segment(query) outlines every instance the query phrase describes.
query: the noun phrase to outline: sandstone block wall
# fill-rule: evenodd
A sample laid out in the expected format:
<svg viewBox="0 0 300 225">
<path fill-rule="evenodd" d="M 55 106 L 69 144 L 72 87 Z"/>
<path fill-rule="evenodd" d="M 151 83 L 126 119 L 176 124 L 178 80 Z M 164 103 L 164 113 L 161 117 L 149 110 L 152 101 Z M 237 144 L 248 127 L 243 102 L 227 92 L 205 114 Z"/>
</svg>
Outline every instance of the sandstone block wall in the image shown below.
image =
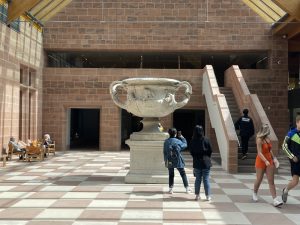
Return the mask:
<svg viewBox="0 0 300 225">
<path fill-rule="evenodd" d="M 273 35 L 269 25 L 265 22 L 240 0 L 209 0 L 207 5 L 207 0 L 174 0 L 170 1 L 162 0 L 139 1 L 135 0 L 112 0 L 108 2 L 95 0 L 75 0 L 46 24 L 44 39 L 44 46 L 47 51 L 141 51 L 180 51 L 221 52 L 225 53 L 237 51 L 242 52 L 267 51 L 269 66 L 265 74 L 255 70 L 245 74 L 251 92 L 258 94 L 279 139 L 281 139 L 288 124 L 287 101 L 287 81 L 288 77 L 287 58 L 288 47 L 287 41 Z M 62 69 L 48 68 L 44 69 L 45 86 L 44 113 L 54 112 L 55 116 L 62 115 L 62 109 L 47 108 L 49 96 L 64 92 L 63 96 L 71 101 L 73 106 L 85 102 L 99 101 L 94 99 L 100 99 L 105 102 L 101 113 L 111 111 L 111 115 L 104 118 L 113 120 L 112 127 L 107 130 L 113 135 L 113 139 L 119 136 L 116 126 L 120 126 L 117 116 L 119 110 L 113 106 L 107 94 L 108 90 L 104 88 L 96 91 L 93 85 L 83 75 L 87 70 L 87 74 L 99 74 L 97 79 L 102 79 L 102 71 L 114 71 L 109 73 L 105 72 L 106 81 L 104 86 L 108 87 L 108 81 L 119 79 L 124 76 L 119 71 L 125 71 L 126 77 L 135 77 L 131 70 L 102 70 L 78 69 Z M 82 91 L 81 95 L 76 98 L 73 92 L 68 92 L 68 85 L 73 86 L 73 78 L 69 81 L 71 73 L 75 75 L 81 73 L 81 83 L 76 85 L 77 89 Z M 43 131 L 53 131 L 62 144 L 63 130 L 55 131 L 54 125 L 47 122 L 47 117 L 43 118 Z M 101 137 L 102 149 L 115 149 L 120 144 L 116 143 L 109 147 L 110 139 L 104 133 Z M 197 104 L 204 105 L 202 97 L 199 97 Z M 199 89 L 194 88 L 195 91 L 202 92 L 198 84 Z M 167 117 L 166 121 L 171 122 L 171 117 Z M 59 122 L 63 119 L 59 117 Z M 101 132 L 105 132 L 102 127 Z"/>
<path fill-rule="evenodd" d="M 31 139 L 41 138 L 41 129 L 42 112 L 41 108 L 42 94 L 41 90 L 42 86 L 42 67 L 43 63 L 42 40 L 42 35 L 28 23 L 22 22 L 20 25 L 20 33 L 11 29 L 4 24 L 0 23 L 0 105 L 0 148 L 7 148 L 7 144 L 11 136 L 24 140 Z M 29 74 L 31 74 L 31 79 L 29 82 Z M 22 101 L 22 107 L 20 107 L 20 101 Z M 20 74 L 22 72 L 22 79 Z"/>
</svg>

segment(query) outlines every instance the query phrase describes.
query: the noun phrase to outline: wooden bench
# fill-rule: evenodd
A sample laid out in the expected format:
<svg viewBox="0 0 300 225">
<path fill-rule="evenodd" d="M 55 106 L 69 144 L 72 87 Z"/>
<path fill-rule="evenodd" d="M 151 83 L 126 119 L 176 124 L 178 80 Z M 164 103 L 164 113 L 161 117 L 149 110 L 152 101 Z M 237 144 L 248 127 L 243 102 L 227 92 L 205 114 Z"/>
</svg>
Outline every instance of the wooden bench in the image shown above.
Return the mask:
<svg viewBox="0 0 300 225">
<path fill-rule="evenodd" d="M 27 146 L 26 149 L 26 159 L 29 163 L 30 162 L 34 159 L 40 161 L 42 161 L 44 158 L 44 152 L 43 148 L 38 145 L 39 146 L 30 145 L 32 146 Z"/>
<path fill-rule="evenodd" d="M 9 160 L 12 160 L 12 156 L 14 155 L 18 155 L 19 159 L 21 158 L 19 157 L 23 155 L 22 152 L 16 152 L 18 151 L 14 152 L 13 150 L 13 146 L 10 142 L 8 145 L 8 151 L 7 155 Z"/>
<path fill-rule="evenodd" d="M 54 140 L 52 144 L 48 144 L 48 149 L 47 147 L 48 151 L 47 149 L 48 152 L 48 156 L 50 153 L 54 153 L 52 154 L 55 155 L 55 142 Z"/>
</svg>

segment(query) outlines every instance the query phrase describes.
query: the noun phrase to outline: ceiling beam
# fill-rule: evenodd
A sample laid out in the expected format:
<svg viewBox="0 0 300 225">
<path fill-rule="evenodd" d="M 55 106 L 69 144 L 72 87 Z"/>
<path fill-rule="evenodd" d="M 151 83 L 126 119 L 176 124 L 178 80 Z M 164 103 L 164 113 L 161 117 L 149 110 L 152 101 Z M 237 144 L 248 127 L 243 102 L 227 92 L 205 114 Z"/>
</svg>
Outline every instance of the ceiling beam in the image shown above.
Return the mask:
<svg viewBox="0 0 300 225">
<path fill-rule="evenodd" d="M 293 38 L 299 34 L 300 34 L 300 24 L 295 24 L 294 23 L 293 28 L 287 35 L 289 36 L 287 36 L 289 40 L 290 39 Z"/>
<path fill-rule="evenodd" d="M 288 18 L 287 18 L 283 21 L 280 23 L 276 24 L 276 25 L 273 29 L 273 33 L 275 34 L 279 33 L 290 23 L 294 22 L 295 19 L 291 16 L 289 14 Z"/>
<path fill-rule="evenodd" d="M 274 2 L 284 10 L 292 16 L 296 18 L 296 19 L 300 21 L 300 1 L 298 0 L 273 0 L 273 2 Z"/>
<path fill-rule="evenodd" d="M 7 24 L 9 24 L 12 22 L 24 13 L 29 10 L 37 4 L 40 0 L 11 0 L 8 5 L 8 11 Z"/>
<path fill-rule="evenodd" d="M 243 0 L 243 2 L 247 5 L 261 17 L 267 22 L 269 23 L 273 23 L 274 21 L 275 20 L 271 17 L 265 12 L 251 1 L 249 0 Z"/>
<path fill-rule="evenodd" d="M 40 11 L 44 9 L 43 8 L 47 7 L 47 5 L 48 5 L 53 1 L 51 0 L 44 0 L 41 2 L 33 8 L 30 10 L 30 14 L 35 15 Z"/>
<path fill-rule="evenodd" d="M 253 3 L 254 4 L 264 12 L 275 21 L 279 20 L 282 17 L 276 13 L 271 7 L 260 0 L 251 0 Z"/>
<path fill-rule="evenodd" d="M 52 1 L 39 11 L 38 13 L 34 14 L 34 15 L 37 19 L 41 20 L 43 16 L 45 16 L 47 14 L 61 2 L 65 1 L 63 0 L 52 0 Z"/>
<path fill-rule="evenodd" d="M 283 10 L 277 5 L 273 2 L 271 1 L 273 0 L 260 0 L 263 2 L 271 8 L 281 17 L 282 17 L 287 13 Z"/>
<path fill-rule="evenodd" d="M 41 20 L 45 22 L 47 21 L 54 16 L 65 7 L 73 0 L 65 0 L 62 2 L 53 9 L 48 14 L 44 16 Z"/>
</svg>

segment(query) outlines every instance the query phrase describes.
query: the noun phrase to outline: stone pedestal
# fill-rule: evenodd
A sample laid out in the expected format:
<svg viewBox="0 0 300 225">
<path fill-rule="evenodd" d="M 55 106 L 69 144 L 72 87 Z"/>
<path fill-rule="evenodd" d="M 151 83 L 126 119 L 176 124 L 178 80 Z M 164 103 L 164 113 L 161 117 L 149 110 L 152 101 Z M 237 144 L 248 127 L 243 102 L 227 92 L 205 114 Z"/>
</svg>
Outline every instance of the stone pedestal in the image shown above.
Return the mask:
<svg viewBox="0 0 300 225">
<path fill-rule="evenodd" d="M 167 133 L 152 133 L 142 132 L 141 140 L 137 140 L 138 137 L 134 134 L 126 142 L 130 147 L 130 169 L 128 173 L 125 178 L 125 183 L 144 183 L 142 184 L 151 183 L 168 183 L 168 169 L 164 167 L 163 148 L 164 140 L 169 137 Z"/>
</svg>

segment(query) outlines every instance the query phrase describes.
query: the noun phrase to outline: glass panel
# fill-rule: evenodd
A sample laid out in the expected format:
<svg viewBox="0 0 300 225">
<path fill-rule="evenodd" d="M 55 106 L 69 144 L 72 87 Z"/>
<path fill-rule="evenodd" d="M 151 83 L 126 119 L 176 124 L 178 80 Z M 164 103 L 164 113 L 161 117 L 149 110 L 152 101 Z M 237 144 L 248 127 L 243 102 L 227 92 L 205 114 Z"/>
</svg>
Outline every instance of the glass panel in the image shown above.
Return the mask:
<svg viewBox="0 0 300 225">
<path fill-rule="evenodd" d="M 0 4 L 0 21 L 4 23 L 6 23 L 7 19 L 7 4 L 1 3 Z"/>
<path fill-rule="evenodd" d="M 190 53 L 192 52 L 48 52 L 48 67 L 66 67 L 89 68 L 146 68 L 169 69 L 200 69 L 204 67 L 208 64 L 213 65 L 215 69 L 223 70 L 226 69 L 232 65 L 239 65 L 241 69 L 264 69 L 268 68 L 268 53 L 264 51 L 259 51 L 255 52 L 214 52 L 208 53 L 196 52 Z"/>
<path fill-rule="evenodd" d="M 6 24 L 7 20 L 7 15 L 8 13 L 7 6 L 8 8 L 7 3 L 0 3 L 0 21 Z M 9 27 L 18 32 L 20 32 L 20 20 L 19 18 L 17 19 L 10 24 Z"/>
</svg>

